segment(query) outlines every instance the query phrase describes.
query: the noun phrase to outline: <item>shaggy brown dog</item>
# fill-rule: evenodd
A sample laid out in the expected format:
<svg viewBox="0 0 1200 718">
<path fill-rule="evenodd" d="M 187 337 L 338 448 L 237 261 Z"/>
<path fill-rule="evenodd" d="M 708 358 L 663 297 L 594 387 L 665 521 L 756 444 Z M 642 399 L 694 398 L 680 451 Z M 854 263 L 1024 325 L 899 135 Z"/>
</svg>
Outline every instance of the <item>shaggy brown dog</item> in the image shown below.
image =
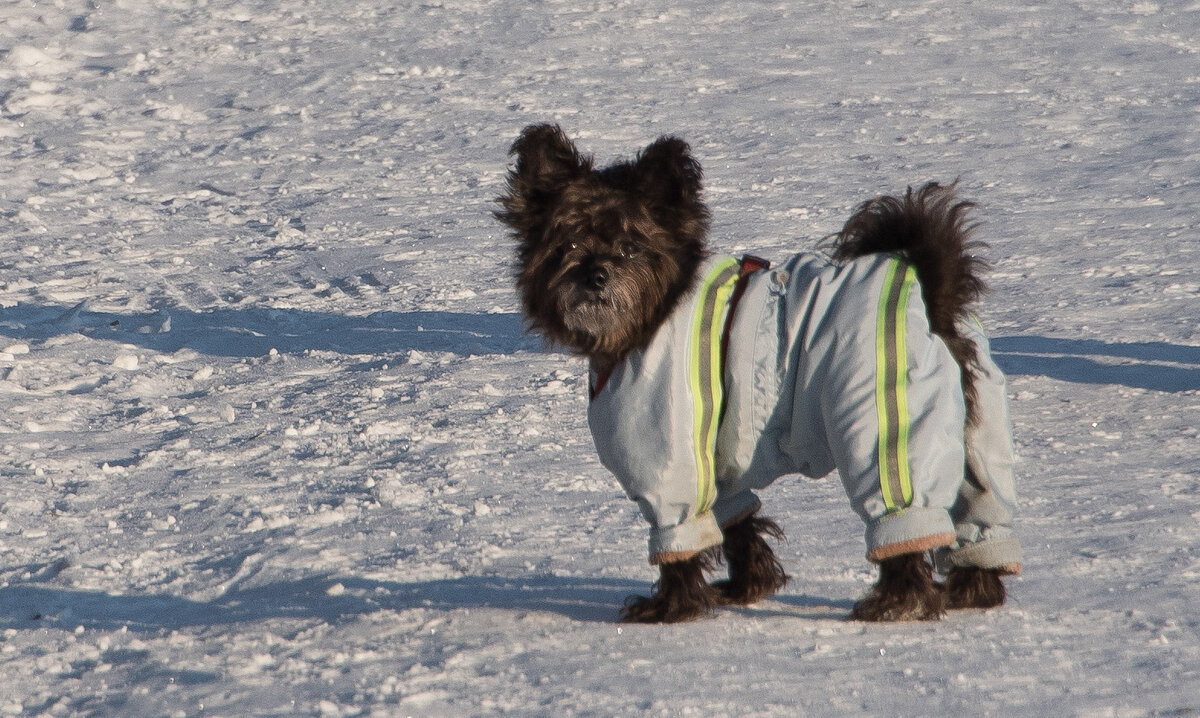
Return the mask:
<svg viewBox="0 0 1200 718">
<path fill-rule="evenodd" d="M 697 270 L 705 255 L 710 213 L 701 199 L 701 169 L 682 140 L 665 136 L 647 147 L 633 160 L 596 170 L 590 157 L 581 154 L 556 125 L 537 125 L 526 128 L 511 149 L 517 159 L 496 217 L 510 228 L 517 243 L 517 287 L 530 328 L 587 358 L 598 375 L 647 344 L 697 280 Z M 974 344 L 959 335 L 956 324 L 985 287 L 978 276 L 979 263 L 968 254 L 970 227 L 965 222 L 970 203 L 956 201 L 952 188 L 930 184 L 901 198 L 883 197 L 862 204 L 833 242 L 834 259 L 843 260 L 878 252 L 901 253 L 917 268 L 933 331 L 942 337 L 961 367 L 968 416 L 972 415 Z M 702 617 L 721 605 L 754 603 L 780 590 L 789 579 L 765 538 L 783 539 L 783 532 L 774 521 L 751 515 L 723 528 L 723 546 L 678 561 L 663 562 L 653 595 L 629 597 L 621 617 L 629 622 L 678 622 Z M 947 609 L 996 606 L 1006 600 L 999 569 L 953 569 L 944 584 L 936 583 L 925 553 L 910 553 L 882 560 L 878 582 L 854 607 L 851 618 L 868 621 L 926 620 L 939 618 Z M 709 584 L 705 575 L 723 560 L 728 565 L 728 579 Z"/>
</svg>

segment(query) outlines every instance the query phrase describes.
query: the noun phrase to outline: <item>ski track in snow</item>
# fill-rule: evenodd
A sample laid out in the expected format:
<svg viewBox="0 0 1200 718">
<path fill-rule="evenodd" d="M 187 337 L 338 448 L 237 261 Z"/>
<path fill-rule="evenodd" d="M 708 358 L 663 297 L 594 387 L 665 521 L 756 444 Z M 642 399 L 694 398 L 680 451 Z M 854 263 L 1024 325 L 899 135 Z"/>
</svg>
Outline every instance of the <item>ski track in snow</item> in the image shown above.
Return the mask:
<svg viewBox="0 0 1200 718">
<path fill-rule="evenodd" d="M 1189 715 L 1200 711 L 1200 245 L 1195 201 L 1200 182 L 1200 2 L 966 3 L 878 0 L 847 4 L 694 2 L 456 3 L 13 0 L 0 14 L 0 715 L 426 715 Z M 939 624 L 866 626 L 844 620 L 874 576 L 837 480 L 783 479 L 762 495 L 790 537 L 779 550 L 794 582 L 776 599 L 681 627 L 617 626 L 621 599 L 650 588 L 641 518 L 596 461 L 586 427 L 586 366 L 524 335 L 511 284 L 511 245 L 489 212 L 504 179 L 507 146 L 527 122 L 557 120 L 602 162 L 631 153 L 664 132 L 686 137 L 705 167 L 716 249 L 777 257 L 816 245 L 861 199 L 932 179 L 960 181 L 979 205 L 994 287 L 982 314 L 1010 380 L 1027 567 L 1002 610 L 954 614 Z"/>
</svg>

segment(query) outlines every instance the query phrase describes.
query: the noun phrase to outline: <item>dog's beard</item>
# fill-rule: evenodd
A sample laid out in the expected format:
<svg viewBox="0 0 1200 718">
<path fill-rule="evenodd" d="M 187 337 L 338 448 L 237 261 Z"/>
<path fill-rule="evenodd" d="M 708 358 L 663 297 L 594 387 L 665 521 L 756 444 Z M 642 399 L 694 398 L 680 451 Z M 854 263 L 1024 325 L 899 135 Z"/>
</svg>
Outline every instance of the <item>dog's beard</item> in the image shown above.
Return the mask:
<svg viewBox="0 0 1200 718">
<path fill-rule="evenodd" d="M 640 297 L 634 288 L 620 285 L 607 287 L 599 291 L 586 289 L 570 283 L 559 291 L 558 311 L 563 324 L 569 331 L 595 338 L 617 335 L 622 336 L 627 335 L 637 319 L 641 318 L 644 312 L 640 307 Z"/>
<path fill-rule="evenodd" d="M 678 272 L 673 262 L 628 261 L 621 264 L 606 264 L 607 278 L 601 287 L 592 286 L 580 264 L 572 262 L 556 266 L 538 280 L 536 274 L 524 276 L 534 280 L 524 287 L 526 300 L 535 326 L 543 331 L 547 337 L 595 359 L 611 360 L 633 349 L 646 340 L 661 319 L 671 280 Z"/>
<path fill-rule="evenodd" d="M 620 324 L 620 314 L 612 305 L 602 301 L 584 301 L 576 304 L 562 313 L 563 324 L 570 331 L 594 337 L 598 337 L 614 333 L 614 327 Z"/>
</svg>

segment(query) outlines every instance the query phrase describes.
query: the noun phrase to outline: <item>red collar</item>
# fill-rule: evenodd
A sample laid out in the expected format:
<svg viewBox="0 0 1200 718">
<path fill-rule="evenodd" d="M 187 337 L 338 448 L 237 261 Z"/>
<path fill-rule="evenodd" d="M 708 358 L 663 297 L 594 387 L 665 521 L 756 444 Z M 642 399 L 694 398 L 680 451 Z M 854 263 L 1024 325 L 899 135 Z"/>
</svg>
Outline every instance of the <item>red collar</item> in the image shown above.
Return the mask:
<svg viewBox="0 0 1200 718">
<path fill-rule="evenodd" d="M 749 278 L 753 273 L 770 268 L 769 260 L 747 254 L 742 257 L 738 279 L 730 296 L 721 343 L 721 361 L 724 368 L 727 353 L 729 336 L 734 314 L 748 282 Z M 597 370 L 594 382 L 590 389 L 590 399 L 594 399 L 604 388 L 612 373 L 612 366 Z"/>
</svg>

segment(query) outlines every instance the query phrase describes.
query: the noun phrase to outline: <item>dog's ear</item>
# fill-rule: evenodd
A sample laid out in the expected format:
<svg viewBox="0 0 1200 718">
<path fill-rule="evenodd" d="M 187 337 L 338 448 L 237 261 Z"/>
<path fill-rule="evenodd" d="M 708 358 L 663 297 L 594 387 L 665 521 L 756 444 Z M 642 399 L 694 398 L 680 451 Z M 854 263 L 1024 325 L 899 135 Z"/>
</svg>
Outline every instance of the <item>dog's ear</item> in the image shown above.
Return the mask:
<svg viewBox="0 0 1200 718">
<path fill-rule="evenodd" d="M 532 239 L 557 202 L 563 190 L 571 180 L 592 170 L 591 157 L 581 155 L 559 126 L 550 124 L 527 126 L 512 146 L 509 154 L 516 157 L 515 167 L 508 174 L 507 193 L 498 200 L 504 210 L 495 213 L 498 219 L 510 227 L 526 240 Z"/>
<path fill-rule="evenodd" d="M 634 168 L 638 186 L 644 198 L 656 204 L 676 207 L 695 201 L 699 196 L 702 189 L 702 168 L 691 154 L 689 145 L 681 139 L 665 135 L 639 152 Z"/>
<path fill-rule="evenodd" d="M 559 191 L 570 179 L 591 168 L 591 159 L 581 155 L 559 126 L 551 124 L 539 124 L 526 127 L 512 146 L 510 153 L 517 159 L 513 177 L 521 182 L 522 186 L 542 191 Z"/>
<path fill-rule="evenodd" d="M 648 146 L 639 153 L 633 168 L 635 182 L 640 195 L 659 221 L 673 231 L 679 240 L 703 243 L 709 225 L 709 212 L 701 198 L 703 172 L 700 164 L 692 155 L 689 145 L 678 137 L 664 136 Z"/>
</svg>

